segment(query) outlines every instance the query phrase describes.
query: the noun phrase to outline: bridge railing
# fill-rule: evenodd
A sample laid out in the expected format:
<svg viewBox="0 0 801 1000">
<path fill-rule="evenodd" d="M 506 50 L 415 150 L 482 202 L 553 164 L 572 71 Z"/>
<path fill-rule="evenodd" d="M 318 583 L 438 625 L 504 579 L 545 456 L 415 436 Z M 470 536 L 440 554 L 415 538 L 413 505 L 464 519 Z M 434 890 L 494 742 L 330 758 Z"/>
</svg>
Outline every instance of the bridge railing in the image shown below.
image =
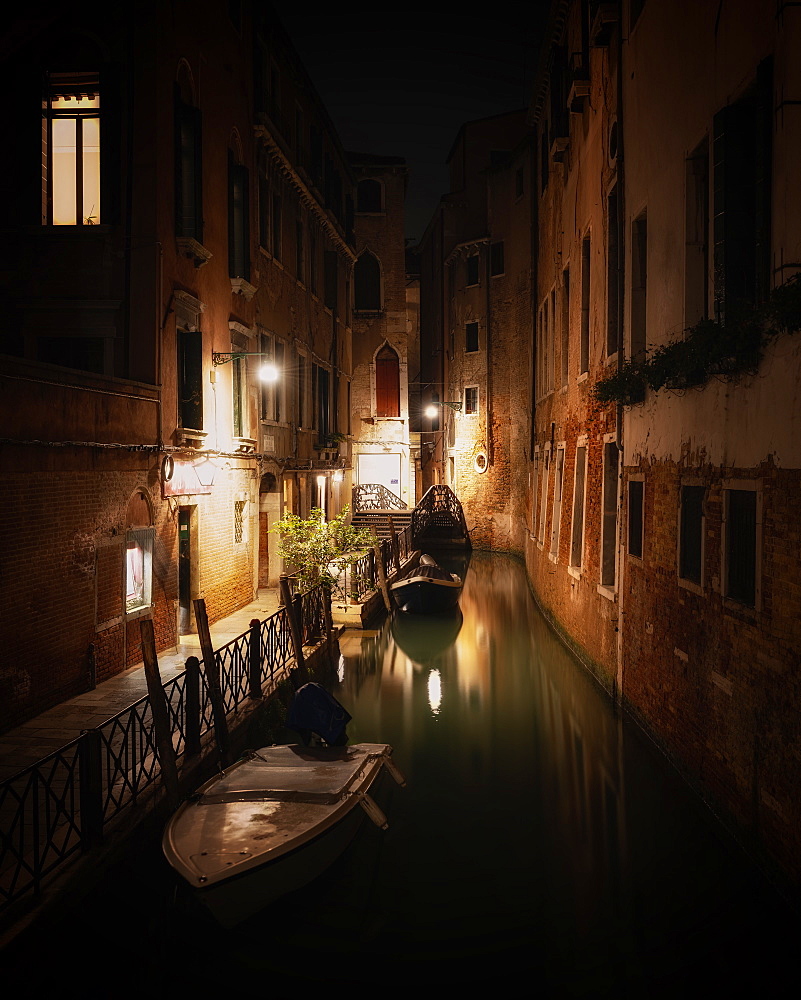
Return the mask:
<svg viewBox="0 0 801 1000">
<path fill-rule="evenodd" d="M 362 512 L 372 510 L 407 510 L 407 505 L 395 494 L 381 484 L 360 484 L 352 487 L 352 512 Z"/>
<path fill-rule="evenodd" d="M 457 529 L 469 542 L 469 534 L 462 506 L 454 492 L 446 485 L 439 484 L 431 486 L 412 512 L 411 526 L 413 538 L 416 540 L 432 527 Z"/>
<path fill-rule="evenodd" d="M 368 549 L 358 559 L 344 570 L 341 588 L 346 597 L 361 602 L 370 593 L 379 588 L 379 577 L 374 549 Z M 397 565 L 400 566 L 413 552 L 413 536 L 410 524 L 395 534 L 397 549 Z M 391 538 L 387 537 L 378 541 L 381 561 L 386 576 L 390 575 L 396 567 L 396 556 Z"/>
</svg>

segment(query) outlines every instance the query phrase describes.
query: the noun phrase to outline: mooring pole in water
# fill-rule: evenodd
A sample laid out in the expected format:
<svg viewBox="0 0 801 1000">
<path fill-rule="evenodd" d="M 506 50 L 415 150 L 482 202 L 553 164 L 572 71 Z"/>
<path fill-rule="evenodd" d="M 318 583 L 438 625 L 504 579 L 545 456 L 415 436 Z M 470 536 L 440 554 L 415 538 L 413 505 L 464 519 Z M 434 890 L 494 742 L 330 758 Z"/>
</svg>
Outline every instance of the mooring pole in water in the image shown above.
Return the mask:
<svg viewBox="0 0 801 1000">
<path fill-rule="evenodd" d="M 230 754 L 230 744 L 227 723 L 220 685 L 219 668 L 213 648 L 205 603 L 204 599 L 200 598 L 193 601 L 205 673 L 208 685 L 213 714 L 215 733 L 223 767 L 227 767 L 231 763 Z"/>
<path fill-rule="evenodd" d="M 254 700 L 258 700 L 262 698 L 261 677 L 261 643 L 260 639 L 261 621 L 255 618 L 250 621 L 249 628 L 249 655 L 248 660 L 249 666 L 248 670 L 249 682 L 249 697 Z"/>
<path fill-rule="evenodd" d="M 177 807 L 179 799 L 179 787 L 177 769 L 166 697 L 161 680 L 156 650 L 153 621 L 149 618 L 141 618 L 140 623 L 140 630 L 144 668 L 155 731 L 159 762 L 170 805 L 173 809 Z"/>
<path fill-rule="evenodd" d="M 295 657 L 297 667 L 301 669 L 305 666 L 302 638 L 300 627 L 295 611 L 295 607 L 291 593 L 288 576 L 282 573 L 279 578 L 279 585 L 281 600 L 286 610 Z"/>
<path fill-rule="evenodd" d="M 200 696 L 200 664 L 197 656 L 190 656 L 185 660 L 186 682 L 185 705 L 186 721 L 185 748 L 187 756 L 197 755 L 201 750 L 200 714 L 201 709 Z"/>
<path fill-rule="evenodd" d="M 391 545 L 396 570 L 400 570 L 399 540 L 396 532 L 393 519 L 391 515 L 388 515 L 389 529 L 390 529 Z"/>
<path fill-rule="evenodd" d="M 373 547 L 376 563 L 376 571 L 378 575 L 379 583 L 387 612 L 391 614 L 392 610 L 392 606 L 381 551 L 381 547 L 376 533 Z"/>
</svg>

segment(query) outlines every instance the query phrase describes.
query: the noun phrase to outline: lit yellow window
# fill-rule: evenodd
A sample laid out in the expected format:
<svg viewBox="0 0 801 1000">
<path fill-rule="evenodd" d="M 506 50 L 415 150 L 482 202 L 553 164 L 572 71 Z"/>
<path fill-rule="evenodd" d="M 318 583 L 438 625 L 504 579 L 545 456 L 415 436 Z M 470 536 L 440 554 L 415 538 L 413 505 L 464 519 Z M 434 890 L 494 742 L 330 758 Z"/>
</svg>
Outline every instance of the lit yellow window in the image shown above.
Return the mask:
<svg viewBox="0 0 801 1000">
<path fill-rule="evenodd" d="M 51 76 L 49 94 L 44 106 L 43 151 L 44 184 L 43 189 L 43 223 L 55 225 L 91 225 L 100 223 L 100 99 L 97 86 L 84 74 L 60 74 Z"/>
</svg>

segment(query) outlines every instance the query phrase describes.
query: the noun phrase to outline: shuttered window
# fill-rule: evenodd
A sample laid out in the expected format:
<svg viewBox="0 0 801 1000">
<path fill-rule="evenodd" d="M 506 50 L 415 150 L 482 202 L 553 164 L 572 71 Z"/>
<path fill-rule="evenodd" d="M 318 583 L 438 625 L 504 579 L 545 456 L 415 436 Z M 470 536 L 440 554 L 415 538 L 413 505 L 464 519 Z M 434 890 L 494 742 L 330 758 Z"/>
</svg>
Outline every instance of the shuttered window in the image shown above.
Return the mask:
<svg viewBox="0 0 801 1000">
<path fill-rule="evenodd" d="M 386 344 L 376 356 L 376 373 L 375 377 L 376 391 L 376 415 L 386 417 L 400 417 L 400 396 L 399 359 L 397 353 Z"/>
<path fill-rule="evenodd" d="M 248 170 L 242 165 L 234 162 L 232 154 L 229 153 L 229 202 L 228 223 L 229 245 L 229 276 L 233 278 L 243 278 L 248 281 L 250 276 L 248 191 L 249 185 Z"/>
<path fill-rule="evenodd" d="M 181 427 L 199 430 L 203 428 L 202 370 L 202 335 L 200 331 L 178 330 L 178 394 L 179 422 Z"/>
<path fill-rule="evenodd" d="M 182 237 L 191 238 L 202 244 L 202 172 L 201 115 L 199 110 L 184 103 L 176 96 L 175 107 L 175 147 L 176 189 L 176 234 Z"/>
</svg>

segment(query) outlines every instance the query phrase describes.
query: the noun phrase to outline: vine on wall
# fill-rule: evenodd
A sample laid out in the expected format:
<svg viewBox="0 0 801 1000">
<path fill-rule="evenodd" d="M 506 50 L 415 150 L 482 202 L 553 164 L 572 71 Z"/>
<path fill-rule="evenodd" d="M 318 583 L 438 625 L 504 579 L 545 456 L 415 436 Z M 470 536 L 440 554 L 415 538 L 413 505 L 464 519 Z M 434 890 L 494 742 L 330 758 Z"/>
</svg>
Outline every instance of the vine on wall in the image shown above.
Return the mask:
<svg viewBox="0 0 801 1000">
<path fill-rule="evenodd" d="M 656 391 L 663 389 L 683 389 L 704 385 L 713 377 L 725 380 L 734 380 L 744 375 L 756 373 L 768 342 L 776 337 L 801 330 L 801 272 L 772 291 L 768 301 L 760 306 L 742 305 L 735 311 L 731 309 L 724 324 L 706 318 L 685 330 L 682 339 L 658 347 L 641 359 L 627 359 L 612 375 L 597 382 L 593 389 L 594 398 L 601 403 L 616 402 L 627 406 L 644 401 L 646 388 Z"/>
</svg>

